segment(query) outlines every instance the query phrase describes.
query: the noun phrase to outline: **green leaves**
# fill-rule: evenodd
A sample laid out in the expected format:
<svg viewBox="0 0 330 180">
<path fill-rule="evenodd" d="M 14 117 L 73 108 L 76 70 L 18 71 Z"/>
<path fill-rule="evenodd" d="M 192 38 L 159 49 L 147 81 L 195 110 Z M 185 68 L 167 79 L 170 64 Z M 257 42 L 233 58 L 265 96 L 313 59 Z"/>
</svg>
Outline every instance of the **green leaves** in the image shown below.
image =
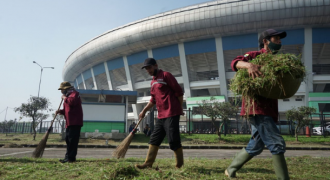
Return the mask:
<svg viewBox="0 0 330 180">
<path fill-rule="evenodd" d="M 193 114 L 202 114 L 215 120 L 219 118 L 223 120 L 227 120 L 229 117 L 229 116 L 237 114 L 238 108 L 237 106 L 233 106 L 231 103 L 227 102 L 220 102 L 216 99 L 213 97 L 211 97 L 209 101 L 203 99 L 201 103 L 199 103 L 198 109 L 197 111 L 193 111 Z"/>
<path fill-rule="evenodd" d="M 195 110 L 191 113 L 196 114 L 202 114 L 210 118 L 212 118 L 211 119 L 214 126 L 215 124 L 216 119 L 220 119 L 222 120 L 222 124 L 228 120 L 229 120 L 230 116 L 236 115 L 236 114 L 238 110 L 238 106 L 235 106 L 228 102 L 220 102 L 212 96 L 209 101 L 205 100 L 201 100 L 203 101 L 198 105 L 198 110 Z M 218 131 L 218 127 L 216 127 L 219 138 L 220 136 L 220 132 Z"/>
<path fill-rule="evenodd" d="M 261 54 L 251 61 L 249 62 L 263 67 L 259 70 L 263 73 L 263 76 L 254 79 L 249 76 L 247 69 L 239 69 L 234 77 L 231 81 L 230 86 L 230 90 L 237 95 L 241 95 L 245 97 L 247 96 L 254 97 L 257 93 L 259 89 L 266 88 L 270 89 L 274 86 L 280 83 L 277 77 L 281 77 L 285 73 L 290 73 L 293 77 L 298 78 L 304 78 L 306 74 L 305 67 L 301 61 L 301 56 L 297 56 L 293 54 L 279 54 L 275 55 L 269 54 Z"/>
<path fill-rule="evenodd" d="M 19 112 L 21 115 L 22 116 L 26 117 L 31 118 L 34 126 L 33 131 L 34 129 L 34 137 L 33 137 L 35 140 L 36 133 L 36 129 L 35 129 L 40 122 L 48 118 L 49 115 L 47 114 L 42 113 L 42 111 L 50 112 L 49 111 L 53 110 L 49 108 L 50 104 L 49 100 L 47 98 L 41 97 L 31 96 L 28 100 L 28 102 L 26 103 L 22 103 L 21 106 L 14 108 L 15 113 L 16 112 Z"/>
<path fill-rule="evenodd" d="M 296 109 L 295 107 L 291 109 L 286 112 L 286 116 L 288 121 L 295 122 L 296 129 L 295 132 L 296 137 L 298 137 L 297 134 L 300 130 L 302 127 L 307 126 L 310 124 L 311 119 L 311 115 L 316 112 L 316 109 L 312 107 L 302 106 Z M 298 142 L 298 139 L 297 140 Z"/>
<path fill-rule="evenodd" d="M 281 79 L 284 77 L 284 74 L 288 74 L 296 79 L 303 79 L 306 75 L 306 71 L 305 67 L 301 61 L 301 55 L 297 56 L 293 54 L 278 54 L 274 55 L 270 54 L 261 54 L 254 59 L 250 63 L 262 66 L 260 69 L 263 75 L 254 79 L 251 76 L 250 78 L 247 69 L 239 69 L 233 79 L 231 79 L 230 86 L 230 90 L 236 95 L 242 95 L 246 100 L 245 106 L 247 114 L 249 114 L 249 111 L 257 96 L 261 91 L 265 92 L 269 92 L 275 87 L 279 87 L 283 94 L 285 93 Z"/>
<path fill-rule="evenodd" d="M 295 108 L 295 107 L 290 110 L 287 111 L 286 114 L 287 119 L 291 121 L 297 121 L 297 123 L 299 123 L 303 124 L 302 122 L 307 120 L 308 122 L 310 119 L 311 114 L 315 113 L 316 111 L 316 109 L 312 107 L 300 106 L 302 107 Z"/>
</svg>

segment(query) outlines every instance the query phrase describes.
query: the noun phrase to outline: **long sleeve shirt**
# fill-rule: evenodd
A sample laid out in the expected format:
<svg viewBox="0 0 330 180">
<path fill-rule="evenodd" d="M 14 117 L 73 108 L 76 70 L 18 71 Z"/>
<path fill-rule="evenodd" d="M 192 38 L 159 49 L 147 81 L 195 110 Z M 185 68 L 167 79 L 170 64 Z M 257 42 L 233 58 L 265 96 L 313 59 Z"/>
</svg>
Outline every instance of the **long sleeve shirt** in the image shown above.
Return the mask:
<svg viewBox="0 0 330 180">
<path fill-rule="evenodd" d="M 183 91 L 181 87 L 178 83 L 174 76 L 170 73 L 159 69 L 157 75 L 153 77 L 152 81 L 151 82 L 151 97 L 150 102 L 157 105 L 156 106 L 158 110 L 158 118 L 161 119 L 170 117 L 183 114 L 182 113 L 182 109 L 181 104 L 178 98 L 178 97 L 183 96 Z"/>
<path fill-rule="evenodd" d="M 74 90 L 72 93 L 70 93 L 64 101 L 63 104 L 63 108 L 64 109 L 60 110 L 60 114 L 63 114 L 65 118 L 66 122 L 66 127 L 75 125 L 76 126 L 83 126 L 83 118 L 82 103 L 80 97 L 79 92 L 78 92 Z"/>
</svg>

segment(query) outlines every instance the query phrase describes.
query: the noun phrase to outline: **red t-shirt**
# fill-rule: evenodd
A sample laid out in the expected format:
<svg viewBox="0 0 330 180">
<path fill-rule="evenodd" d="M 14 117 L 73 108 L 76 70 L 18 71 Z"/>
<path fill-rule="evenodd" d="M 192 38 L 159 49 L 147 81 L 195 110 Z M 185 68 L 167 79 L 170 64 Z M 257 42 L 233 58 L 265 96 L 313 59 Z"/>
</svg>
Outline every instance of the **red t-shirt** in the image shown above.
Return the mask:
<svg viewBox="0 0 330 180">
<path fill-rule="evenodd" d="M 271 116 L 276 123 L 278 120 L 278 100 L 276 99 L 271 99 L 258 96 L 250 110 L 249 115 L 254 115 L 254 114 Z M 267 51 L 264 49 L 259 50 L 261 51 L 254 51 L 248 52 L 243 56 L 237 56 L 231 63 L 231 67 L 233 71 L 237 71 L 236 64 L 239 61 L 243 61 L 247 62 L 253 59 L 262 53 L 264 53 Z M 242 106 L 240 115 L 243 116 L 245 115 L 245 100 L 243 96 L 242 99 Z M 254 107 L 254 112 L 253 109 L 253 105 Z"/>
<path fill-rule="evenodd" d="M 159 69 L 157 74 L 156 77 L 154 75 L 151 84 L 151 92 L 150 90 L 151 97 L 150 102 L 157 105 L 156 106 L 158 110 L 158 118 L 161 119 L 179 115 L 182 115 L 182 108 L 179 100 L 178 97 L 183 96 L 183 92 L 182 89 L 175 78 L 171 73 Z"/>
</svg>

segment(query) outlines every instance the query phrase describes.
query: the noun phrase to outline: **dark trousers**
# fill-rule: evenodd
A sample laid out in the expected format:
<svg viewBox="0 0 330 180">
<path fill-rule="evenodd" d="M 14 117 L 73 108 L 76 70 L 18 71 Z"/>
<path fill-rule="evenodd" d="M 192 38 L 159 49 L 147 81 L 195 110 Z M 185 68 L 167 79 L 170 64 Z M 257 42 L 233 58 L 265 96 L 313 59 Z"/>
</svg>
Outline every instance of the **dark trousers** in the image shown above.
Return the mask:
<svg viewBox="0 0 330 180">
<path fill-rule="evenodd" d="M 81 126 L 68 126 L 66 129 L 66 139 L 67 149 L 65 157 L 65 159 L 67 159 L 71 161 L 75 161 L 76 159 L 78 145 L 80 136 Z"/>
<path fill-rule="evenodd" d="M 167 135 L 168 140 L 170 148 L 170 149 L 174 151 L 181 147 L 182 147 L 181 142 L 179 128 L 179 124 L 180 116 L 178 115 L 179 116 L 168 117 L 170 118 L 158 119 L 156 122 L 156 124 L 150 138 L 149 144 L 153 145 L 160 146 L 166 135 Z"/>
</svg>

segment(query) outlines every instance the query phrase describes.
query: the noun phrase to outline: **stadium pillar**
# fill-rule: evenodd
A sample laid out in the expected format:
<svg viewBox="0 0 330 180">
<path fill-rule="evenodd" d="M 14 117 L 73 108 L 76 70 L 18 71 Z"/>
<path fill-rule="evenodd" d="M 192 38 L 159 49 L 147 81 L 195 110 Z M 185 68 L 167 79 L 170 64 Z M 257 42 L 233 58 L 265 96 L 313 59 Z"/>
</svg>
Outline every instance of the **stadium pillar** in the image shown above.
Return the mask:
<svg viewBox="0 0 330 180">
<path fill-rule="evenodd" d="M 148 51 L 147 49 L 148 57 L 149 58 L 153 58 L 153 54 L 151 49 L 149 49 Z"/>
<path fill-rule="evenodd" d="M 134 90 L 133 81 L 132 81 L 130 72 L 127 58 L 126 56 L 123 56 L 124 66 L 127 79 L 128 86 L 129 90 L 133 91 Z"/>
<path fill-rule="evenodd" d="M 128 96 L 126 96 L 125 99 L 125 118 L 126 132 L 125 130 L 126 133 L 129 132 L 128 117 Z"/>
<path fill-rule="evenodd" d="M 184 92 L 185 98 L 191 97 L 190 83 L 188 73 L 186 57 L 185 52 L 184 45 L 183 43 L 179 43 L 178 45 L 179 49 L 179 53 L 181 66 L 183 80 L 184 88 Z"/>
<path fill-rule="evenodd" d="M 91 72 L 93 81 L 93 83 L 96 91 L 98 89 L 97 86 L 94 74 L 93 68 L 91 68 Z"/>
<path fill-rule="evenodd" d="M 222 37 L 218 37 L 215 39 L 216 45 L 216 54 L 217 58 L 218 70 L 220 85 L 220 95 L 224 96 L 227 103 L 228 99 L 228 94 L 226 78 L 226 72 L 225 67 L 224 56 L 222 42 Z"/>
<path fill-rule="evenodd" d="M 76 78 L 77 89 L 79 89 L 79 84 L 77 79 Z"/>
<path fill-rule="evenodd" d="M 109 71 L 107 64 L 107 62 L 104 62 L 105 71 L 106 75 L 109 88 L 109 90 L 113 90 L 112 83 L 111 84 L 111 79 Z"/>
<path fill-rule="evenodd" d="M 134 83 L 131 77 L 131 76 L 129 68 L 128 61 L 126 56 L 123 56 L 124 66 L 127 79 L 128 87 L 130 91 L 134 91 L 135 87 L 134 89 Z M 139 112 L 136 104 L 132 104 L 132 107 L 135 121 L 136 120 L 138 120 L 139 116 L 138 118 Z"/>
<path fill-rule="evenodd" d="M 82 73 L 81 74 L 82 81 L 83 83 L 85 91 L 86 89 L 86 87 L 84 77 Z"/>
<path fill-rule="evenodd" d="M 308 106 L 309 106 L 309 92 L 313 92 L 313 73 L 307 73 L 309 72 L 313 72 L 313 56 L 312 48 L 313 50 L 312 33 L 312 28 L 305 28 L 304 33 L 305 45 L 304 43 L 303 49 L 302 56 L 307 72 L 306 84 L 305 89 L 305 105 Z"/>
</svg>

